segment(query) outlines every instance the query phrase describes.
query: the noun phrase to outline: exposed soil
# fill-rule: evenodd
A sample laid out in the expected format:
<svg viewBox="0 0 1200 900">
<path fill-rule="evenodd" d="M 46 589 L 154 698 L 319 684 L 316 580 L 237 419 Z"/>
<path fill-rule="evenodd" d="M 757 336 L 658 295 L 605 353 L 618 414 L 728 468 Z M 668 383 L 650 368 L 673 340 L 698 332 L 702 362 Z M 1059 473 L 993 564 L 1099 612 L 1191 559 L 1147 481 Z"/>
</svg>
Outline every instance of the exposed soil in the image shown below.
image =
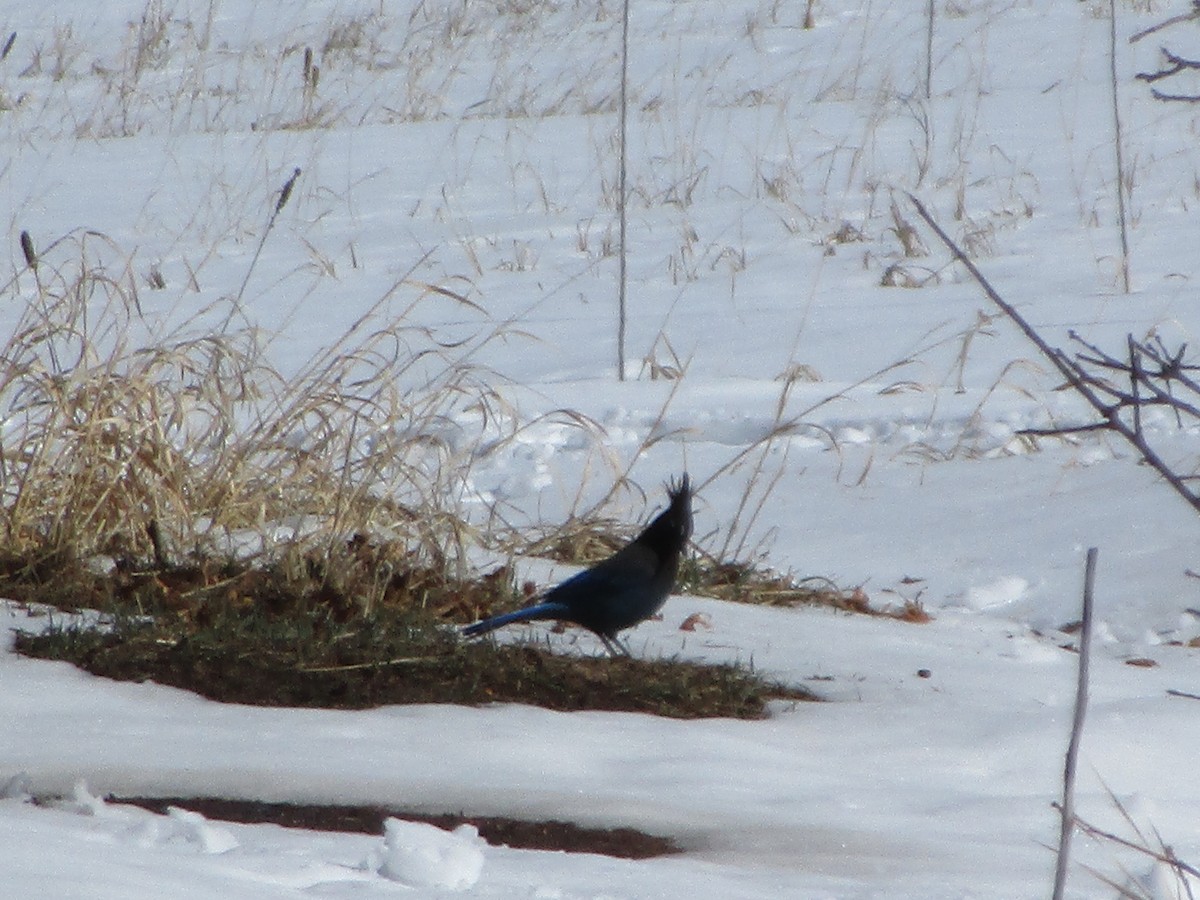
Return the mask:
<svg viewBox="0 0 1200 900">
<path fill-rule="evenodd" d="M 630 828 L 597 829 L 583 827 L 570 822 L 548 821 L 533 822 L 501 817 L 454 814 L 432 814 L 374 806 L 312 805 L 193 797 L 186 798 L 108 797 L 107 802 L 131 804 L 163 815 L 172 806 L 200 813 L 209 819 L 250 824 L 269 824 L 302 829 L 382 835 L 385 819 L 392 818 L 423 822 L 448 830 L 465 823 L 474 825 L 488 843 L 516 848 L 602 854 L 619 858 L 644 859 L 677 853 L 682 851 L 670 838 L 652 835 Z"/>
</svg>

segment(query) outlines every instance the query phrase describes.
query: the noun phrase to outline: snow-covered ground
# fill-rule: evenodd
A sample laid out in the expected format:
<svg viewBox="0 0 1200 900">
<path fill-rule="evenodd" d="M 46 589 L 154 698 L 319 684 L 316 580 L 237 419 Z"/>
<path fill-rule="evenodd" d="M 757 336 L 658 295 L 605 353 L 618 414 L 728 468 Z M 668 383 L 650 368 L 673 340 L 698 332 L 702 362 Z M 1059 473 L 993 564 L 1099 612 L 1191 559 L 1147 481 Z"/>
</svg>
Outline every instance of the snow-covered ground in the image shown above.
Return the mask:
<svg viewBox="0 0 1200 900">
<path fill-rule="evenodd" d="M 766 722 L 674 722 L 629 715 L 428 707 L 332 712 L 227 707 L 158 686 L 107 683 L 58 664 L 0 655 L 0 784 L 13 779 L 0 806 L 0 882 L 12 897 L 437 896 L 456 888 L 485 897 L 658 897 L 1013 898 L 1048 894 L 1076 661 L 1058 627 L 1077 618 L 1085 548 L 1100 547 L 1097 650 L 1078 805 L 1085 820 L 1131 835 L 1104 786 L 1183 859 L 1200 862 L 1199 789 L 1191 772 L 1200 704 L 1166 691 L 1197 691 L 1195 516 L 1120 443 L 1094 435 L 1029 444 L 1018 428 L 1079 421 L 1086 413 L 927 233 L 929 257 L 905 258 L 893 214 L 917 222 L 903 192 L 918 194 L 1013 303 L 1055 344 L 1072 328 L 1105 347 L 1157 332 L 1171 345 L 1195 339 L 1200 116 L 1192 105 L 1157 103 L 1132 75 L 1155 66 L 1158 43 L 1197 57 L 1194 26 L 1176 26 L 1130 48 L 1124 39 L 1186 5 L 1118 0 L 1118 55 L 1134 292 L 1120 292 L 1106 4 L 1005 0 L 935 3 L 931 99 L 924 99 L 926 3 L 816 2 L 810 30 L 803 2 L 634 1 L 631 21 L 628 381 L 616 381 L 615 114 L 620 18 L 616 2 L 190 2 L 21 4 L 2 0 L 4 32 L 17 34 L 0 67 L 0 192 L 16 290 L 31 287 L 16 236 L 26 229 L 49 260 L 87 259 L 133 279 L 148 333 L 219 323 L 229 296 L 269 338 L 270 363 L 290 373 L 373 306 L 433 332 L 488 378 L 506 422 L 465 406 L 439 436 L 465 459 L 462 503 L 519 525 L 553 521 L 601 496 L 626 467 L 648 499 L 623 494 L 607 512 L 633 520 L 662 500 L 659 483 L 686 467 L 700 484 L 696 535 L 707 548 L 758 554 L 780 569 L 863 587 L 877 603 L 918 599 L 935 617 L 925 625 L 679 597 L 628 637 L 637 653 L 747 662 L 773 676 L 810 684 L 831 702 L 781 708 Z M 387 804 L 639 827 L 678 838 L 686 854 L 647 862 L 511 850 L 397 825 L 384 837 L 338 836 L 156 815 L 99 801 L 107 793 Z M 1179 890 L 1144 858 L 1081 839 L 1071 896 L 1116 896 L 1085 865 L 1158 899 Z M 1147 424 L 1168 453 L 1186 459 L 1197 435 L 1162 417 Z M 277 191 L 297 166 L 303 174 L 252 266 Z M 894 264 L 925 284 L 915 289 L 880 286 Z M 5 606 L 3 632 L 46 621 Z M 681 632 L 678 625 L 696 610 L 709 614 L 711 631 Z M 315 89 L 301 82 L 304 47 L 321 69 Z M 65 796 L 54 808 L 23 803 L 27 794 Z M 5 329 L 22 313 L 16 301 L 0 310 Z M 473 307 L 421 287 L 449 287 Z"/>
</svg>

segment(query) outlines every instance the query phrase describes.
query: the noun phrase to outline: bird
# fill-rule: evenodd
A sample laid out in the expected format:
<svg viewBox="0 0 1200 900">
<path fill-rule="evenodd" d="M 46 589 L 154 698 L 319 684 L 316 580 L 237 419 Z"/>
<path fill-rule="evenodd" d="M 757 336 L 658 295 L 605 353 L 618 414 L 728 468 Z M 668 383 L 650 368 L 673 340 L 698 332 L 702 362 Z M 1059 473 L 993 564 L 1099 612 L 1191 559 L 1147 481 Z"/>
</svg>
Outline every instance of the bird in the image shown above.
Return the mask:
<svg viewBox="0 0 1200 900">
<path fill-rule="evenodd" d="M 686 471 L 679 481 L 670 480 L 666 486 L 669 504 L 637 537 L 608 558 L 552 588 L 535 605 L 479 621 L 462 629 L 463 637 L 477 637 L 514 622 L 553 620 L 575 623 L 595 633 L 611 655 L 631 655 L 618 638 L 618 633 L 639 624 L 657 613 L 673 588 L 693 524 L 691 506 L 693 491 Z"/>
</svg>

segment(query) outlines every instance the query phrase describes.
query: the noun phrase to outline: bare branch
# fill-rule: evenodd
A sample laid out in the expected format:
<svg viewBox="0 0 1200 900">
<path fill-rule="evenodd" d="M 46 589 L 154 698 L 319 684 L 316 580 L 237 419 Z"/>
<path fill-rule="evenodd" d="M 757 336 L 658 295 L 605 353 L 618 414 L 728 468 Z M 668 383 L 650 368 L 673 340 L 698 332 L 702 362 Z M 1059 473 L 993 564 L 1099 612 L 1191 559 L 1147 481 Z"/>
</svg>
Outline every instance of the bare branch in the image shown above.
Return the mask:
<svg viewBox="0 0 1200 900">
<path fill-rule="evenodd" d="M 1191 12 L 1174 16 L 1162 22 L 1147 28 L 1133 35 L 1129 40 L 1130 45 L 1135 43 L 1150 35 L 1173 25 L 1200 17 L 1200 2 L 1193 0 L 1193 9 Z"/>
<path fill-rule="evenodd" d="M 1150 73 L 1139 73 L 1135 79 L 1151 83 L 1175 75 L 1182 71 L 1189 69 L 1200 69 L 1200 61 L 1191 60 L 1177 55 L 1164 47 L 1160 47 L 1160 51 L 1168 65 L 1156 72 Z"/>
<path fill-rule="evenodd" d="M 1020 429 L 1014 432 L 1018 435 L 1025 435 L 1035 437 L 1059 437 L 1067 435 L 1109 430 L 1108 422 L 1100 422 L 1083 425 L 1042 428 L 1032 428 Z"/>
<path fill-rule="evenodd" d="M 1159 47 L 1166 64 L 1157 71 L 1137 73 L 1136 79 L 1151 84 L 1164 79 L 1172 77 L 1189 70 L 1200 70 L 1200 61 L 1182 57 L 1172 52 L 1165 47 Z M 1200 102 L 1200 95 L 1168 93 L 1152 87 L 1151 94 L 1155 99 L 1167 102 Z M 1188 20 L 1200 17 L 1200 5 L 1197 9 L 1187 16 L 1176 17 L 1175 21 Z"/>
<path fill-rule="evenodd" d="M 1152 89 L 1151 94 L 1154 99 L 1166 102 L 1175 102 L 1200 103 L 1200 95 L 1184 94 L 1175 94 L 1169 93 L 1156 89 Z"/>
<path fill-rule="evenodd" d="M 1142 429 L 1141 416 L 1144 407 L 1160 405 L 1173 410 L 1180 422 L 1184 416 L 1200 422 L 1200 385 L 1185 373 L 1197 370 L 1197 366 L 1183 362 L 1186 345 L 1173 353 L 1157 338 L 1154 343 L 1126 339 L 1127 360 L 1119 359 L 1070 331 L 1070 338 L 1086 350 L 1072 358 L 1062 350 L 1049 344 L 1013 306 L 1001 297 L 976 266 L 938 224 L 918 199 L 910 194 L 909 198 L 922 218 L 957 260 L 965 267 L 987 296 L 1022 332 L 1026 337 L 1059 371 L 1072 389 L 1084 399 L 1097 415 L 1097 421 L 1043 432 L 1032 430 L 1026 433 L 1062 434 L 1098 430 L 1109 430 L 1119 435 L 1135 448 L 1143 460 L 1158 472 L 1196 511 L 1200 513 L 1200 495 L 1190 485 L 1191 477 L 1174 471 L 1153 446 Z M 1125 375 L 1130 385 L 1127 391 L 1088 368 Z M 1180 399 L 1175 388 L 1194 394 L 1195 401 Z M 1133 421 L 1127 421 L 1122 414 L 1128 414 Z"/>
</svg>

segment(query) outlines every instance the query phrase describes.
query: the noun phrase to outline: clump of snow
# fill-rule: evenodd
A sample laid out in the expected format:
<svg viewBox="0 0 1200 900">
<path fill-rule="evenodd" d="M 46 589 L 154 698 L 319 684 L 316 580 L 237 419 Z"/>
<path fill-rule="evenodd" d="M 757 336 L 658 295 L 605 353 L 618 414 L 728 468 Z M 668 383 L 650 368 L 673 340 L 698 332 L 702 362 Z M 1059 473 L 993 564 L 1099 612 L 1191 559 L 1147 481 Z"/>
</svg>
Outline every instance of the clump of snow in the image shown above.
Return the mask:
<svg viewBox="0 0 1200 900">
<path fill-rule="evenodd" d="M 486 843 L 473 825 L 464 824 L 449 832 L 429 824 L 390 818 L 385 823 L 384 845 L 381 852 L 369 858 L 366 866 L 388 879 L 416 888 L 440 888 L 458 891 L 473 887 L 481 875 L 484 863 L 483 848 Z"/>
<path fill-rule="evenodd" d="M 53 801 L 50 805 L 59 810 L 81 816 L 102 819 L 116 823 L 141 847 L 151 847 L 166 845 L 188 846 L 206 854 L 221 854 L 236 849 L 240 844 L 231 831 L 221 826 L 211 824 L 202 814 L 176 807 L 169 807 L 165 816 L 151 814 L 125 805 L 108 803 L 102 796 L 92 791 L 84 778 L 75 782 L 70 797 Z M 22 790 L 28 790 L 28 776 L 19 775 L 10 781 L 10 786 L 19 779 L 24 779 Z"/>
<path fill-rule="evenodd" d="M 24 802 L 30 799 L 30 782 L 28 774 L 24 772 L 19 772 L 9 778 L 0 789 L 0 800 L 16 800 Z"/>
<path fill-rule="evenodd" d="M 167 842 L 179 842 L 195 846 L 203 852 L 210 854 L 224 853 L 237 848 L 240 844 L 230 831 L 211 823 L 200 813 L 169 806 L 164 824 L 160 828 L 160 840 Z"/>
<path fill-rule="evenodd" d="M 74 812 L 80 815 L 101 817 L 107 815 L 108 807 L 103 798 L 92 793 L 84 780 L 77 780 L 73 787 L 71 798 L 58 801 L 55 805 L 62 809 Z"/>
<path fill-rule="evenodd" d="M 964 603 L 968 608 L 979 611 L 994 610 L 1014 604 L 1026 597 L 1030 582 L 1019 576 L 1011 575 L 1001 577 L 983 584 L 975 585 L 968 588 L 964 596 Z"/>
</svg>

